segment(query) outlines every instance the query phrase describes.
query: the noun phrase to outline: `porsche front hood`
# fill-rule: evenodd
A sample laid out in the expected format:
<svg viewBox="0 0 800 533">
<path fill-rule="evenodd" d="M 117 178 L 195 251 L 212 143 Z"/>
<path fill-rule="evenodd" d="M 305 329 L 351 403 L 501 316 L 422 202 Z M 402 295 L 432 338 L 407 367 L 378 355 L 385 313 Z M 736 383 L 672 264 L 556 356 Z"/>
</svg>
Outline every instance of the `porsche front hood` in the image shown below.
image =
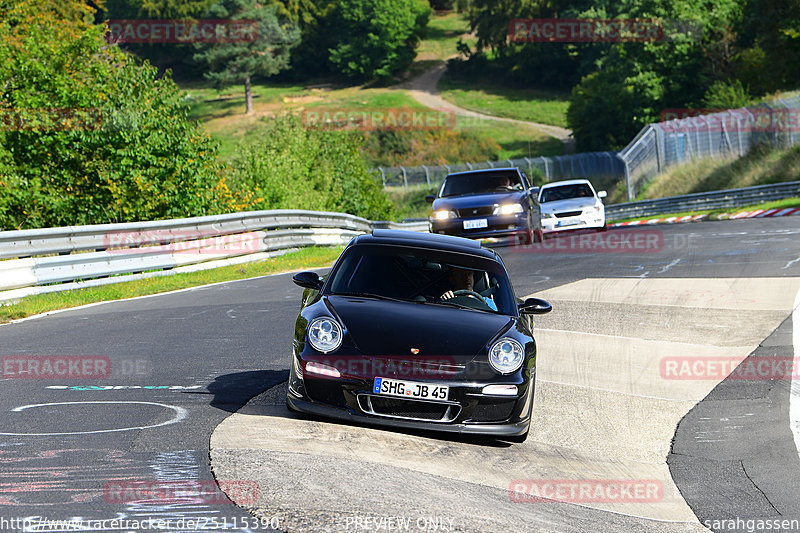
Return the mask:
<svg viewBox="0 0 800 533">
<path fill-rule="evenodd" d="M 484 349 L 486 345 L 515 319 L 508 316 L 441 305 L 409 302 L 398 302 L 359 297 L 331 295 L 325 297 L 328 304 L 341 319 L 355 346 L 363 355 L 386 356 L 450 357 L 464 363 L 469 362 Z"/>
</svg>

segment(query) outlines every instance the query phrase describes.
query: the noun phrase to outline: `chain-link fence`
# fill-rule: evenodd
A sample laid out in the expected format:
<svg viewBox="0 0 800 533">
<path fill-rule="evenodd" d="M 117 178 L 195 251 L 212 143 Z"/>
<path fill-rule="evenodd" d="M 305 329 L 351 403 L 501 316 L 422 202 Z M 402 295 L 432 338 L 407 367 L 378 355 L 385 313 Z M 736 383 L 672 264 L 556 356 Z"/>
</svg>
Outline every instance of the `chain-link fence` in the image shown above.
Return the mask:
<svg viewBox="0 0 800 533">
<path fill-rule="evenodd" d="M 758 106 L 728 110 L 716 113 L 698 114 L 698 110 L 670 110 L 678 118 L 649 125 L 642 129 L 630 144 L 618 154 L 624 165 L 628 200 L 632 200 L 649 180 L 665 171 L 669 167 L 695 159 L 709 157 L 742 157 L 753 146 L 760 143 L 767 143 L 777 148 L 787 148 L 800 142 L 800 94 L 788 98 L 775 100 Z"/>
<path fill-rule="evenodd" d="M 508 167 L 517 167 L 527 172 L 529 176 L 540 175 L 547 181 L 576 178 L 602 178 L 621 179 L 624 175 L 624 165 L 615 152 L 591 152 L 564 156 L 511 159 L 499 161 L 475 163 L 410 167 L 380 167 L 373 170 L 385 188 L 401 188 L 406 191 L 412 188 L 435 189 L 448 173 L 472 170 Z"/>
</svg>

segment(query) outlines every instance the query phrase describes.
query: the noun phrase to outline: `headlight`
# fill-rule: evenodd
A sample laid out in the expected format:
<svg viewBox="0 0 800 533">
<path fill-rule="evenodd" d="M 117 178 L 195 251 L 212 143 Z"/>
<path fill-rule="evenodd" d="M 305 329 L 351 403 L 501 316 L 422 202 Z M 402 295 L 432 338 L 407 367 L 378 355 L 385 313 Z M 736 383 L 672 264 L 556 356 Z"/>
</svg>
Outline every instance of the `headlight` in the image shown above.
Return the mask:
<svg viewBox="0 0 800 533">
<path fill-rule="evenodd" d="M 514 204 L 508 204 L 496 206 L 493 213 L 495 215 L 510 215 L 515 214 L 522 213 L 524 210 L 522 205 L 518 203 Z"/>
<path fill-rule="evenodd" d="M 438 210 L 433 213 L 433 218 L 436 220 L 445 220 L 451 218 L 456 218 L 457 216 L 455 212 L 450 210 Z"/>
<path fill-rule="evenodd" d="M 502 374 L 509 374 L 514 372 L 522 366 L 524 358 L 524 351 L 522 345 L 514 339 L 508 337 L 504 337 L 495 342 L 491 347 L 489 351 L 489 362 L 493 369 Z"/>
<path fill-rule="evenodd" d="M 328 353 L 338 349 L 342 342 L 342 328 L 336 320 L 326 317 L 322 317 L 312 321 L 308 328 L 308 339 L 312 347 L 318 351 L 324 353 Z"/>
<path fill-rule="evenodd" d="M 542 218 L 557 218 L 555 214 L 553 213 L 548 213 L 542 212 Z"/>
</svg>

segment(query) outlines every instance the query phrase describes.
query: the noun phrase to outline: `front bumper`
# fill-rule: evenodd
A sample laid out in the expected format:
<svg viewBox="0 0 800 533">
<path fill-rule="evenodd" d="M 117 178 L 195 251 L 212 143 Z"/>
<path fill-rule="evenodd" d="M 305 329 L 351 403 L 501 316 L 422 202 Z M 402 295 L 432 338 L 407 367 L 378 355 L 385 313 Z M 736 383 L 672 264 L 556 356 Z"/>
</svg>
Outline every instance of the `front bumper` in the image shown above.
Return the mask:
<svg viewBox="0 0 800 533">
<path fill-rule="evenodd" d="M 289 388 L 287 394 L 287 405 L 296 411 L 355 422 L 401 428 L 469 434 L 477 434 L 512 437 L 524 434 L 528 429 L 531 418 L 535 377 L 534 369 L 529 381 L 523 378 L 521 372 L 492 381 L 457 381 L 438 379 L 431 380 L 419 379 L 413 380 L 435 384 L 446 384 L 451 388 L 447 401 L 421 401 L 386 395 L 376 395 L 372 390 L 373 378 L 326 378 L 306 375 L 300 380 L 294 367 L 290 373 Z M 481 391 L 486 384 L 513 384 L 519 387 L 518 395 L 510 396 L 485 395 Z M 443 417 L 423 420 L 413 410 L 418 407 L 441 410 Z M 374 403 L 393 404 L 394 412 L 375 407 Z"/>
<path fill-rule="evenodd" d="M 425 422 L 395 418 L 385 418 L 369 416 L 355 412 L 351 409 L 344 407 L 337 407 L 307 400 L 291 393 L 287 394 L 287 405 L 291 408 L 300 412 L 354 422 L 389 427 L 464 434 L 476 434 L 503 437 L 521 436 L 527 431 L 530 423 L 530 417 L 511 423 L 460 424 L 456 423 L 449 424 Z"/>
<path fill-rule="evenodd" d="M 441 220 L 430 220 L 430 233 L 435 233 L 475 239 L 484 238 L 516 236 L 527 233 L 528 229 L 527 214 L 522 213 L 515 215 L 491 215 L 483 217 L 476 217 L 467 219 L 461 218 Z M 477 221 L 486 220 L 486 227 L 469 229 L 464 229 L 464 222 Z"/>
<path fill-rule="evenodd" d="M 604 212 L 596 212 L 592 211 L 583 213 L 577 216 L 560 218 L 542 218 L 542 228 L 545 233 L 550 233 L 582 229 L 599 229 L 605 227 L 606 222 Z"/>
</svg>

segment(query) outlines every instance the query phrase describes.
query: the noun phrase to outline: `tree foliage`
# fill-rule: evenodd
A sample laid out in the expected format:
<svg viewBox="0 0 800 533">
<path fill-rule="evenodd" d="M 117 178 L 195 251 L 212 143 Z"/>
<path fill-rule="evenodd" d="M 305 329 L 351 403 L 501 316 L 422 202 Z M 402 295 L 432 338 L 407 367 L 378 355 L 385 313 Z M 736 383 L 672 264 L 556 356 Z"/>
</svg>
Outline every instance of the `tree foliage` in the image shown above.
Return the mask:
<svg viewBox="0 0 800 533">
<path fill-rule="evenodd" d="M 284 116 L 270 122 L 260 142 L 247 147 L 232 163 L 231 184 L 238 189 L 251 191 L 253 195 L 253 207 L 259 209 L 307 209 L 350 213 L 370 219 L 388 219 L 394 215 L 394 208 L 375 179 L 369 175 L 364 161 L 359 152 L 362 142 L 358 136 L 352 133 L 312 131 L 303 128 L 298 117 Z"/>
<path fill-rule="evenodd" d="M 718 0 L 710 4 L 684 0 L 471 0 L 469 14 L 470 22 L 478 37 L 478 49 L 470 54 L 469 63 L 456 68 L 464 75 L 479 73 L 546 88 L 573 89 L 567 121 L 575 133 L 578 150 L 618 149 L 625 145 L 645 123 L 657 120 L 662 109 L 737 106 L 776 91 L 796 88 L 800 78 L 800 5 L 796 0 Z M 657 42 L 581 43 L 512 43 L 507 39 L 508 23 L 513 18 L 647 18 L 659 20 L 664 24 L 666 39 Z"/>
<path fill-rule="evenodd" d="M 209 12 L 210 18 L 237 21 L 254 21 L 256 25 L 255 40 L 225 43 L 213 43 L 197 45 L 200 50 L 193 58 L 209 68 L 203 75 L 214 82 L 217 87 L 223 88 L 239 83 L 244 83 L 246 94 L 248 112 L 252 111 L 252 99 L 249 86 L 251 78 L 256 75 L 269 77 L 288 67 L 291 49 L 300 42 L 300 32 L 297 26 L 287 21 L 282 25 L 277 18 L 277 6 L 265 6 L 254 0 L 223 0 L 212 6 Z"/>
<path fill-rule="evenodd" d="M 328 24 L 331 41 L 329 60 L 336 70 L 347 77 L 366 79 L 387 78 L 409 66 L 416 55 L 415 48 L 426 26 L 431 11 L 429 6 L 419 0 L 346 0 L 338 3 L 331 14 Z"/>
<path fill-rule="evenodd" d="M 42 9 L 39 0 L 21 0 L 0 23 L 0 106 L 5 118 L 0 134 L 0 225 L 3 229 L 156 219 L 198 215 L 236 209 L 237 200 L 221 178 L 214 142 L 194 124 L 189 122 L 181 93 L 170 79 L 155 80 L 156 70 L 148 65 L 138 65 L 133 58 L 104 42 L 104 27 L 62 17 L 60 13 Z M 69 0 L 78 7 L 82 2 Z"/>
</svg>

